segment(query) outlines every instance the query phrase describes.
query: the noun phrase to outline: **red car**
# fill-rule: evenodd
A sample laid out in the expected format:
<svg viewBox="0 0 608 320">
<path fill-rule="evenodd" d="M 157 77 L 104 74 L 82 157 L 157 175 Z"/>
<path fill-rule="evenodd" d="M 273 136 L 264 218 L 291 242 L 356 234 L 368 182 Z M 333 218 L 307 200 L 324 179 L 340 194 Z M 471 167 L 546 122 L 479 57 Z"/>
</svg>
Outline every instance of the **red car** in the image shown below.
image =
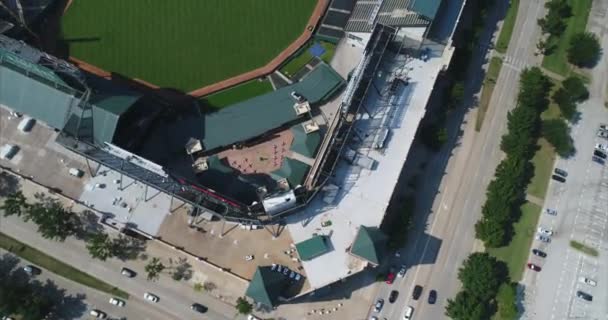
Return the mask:
<svg viewBox="0 0 608 320">
<path fill-rule="evenodd" d="M 388 284 L 392 284 L 394 281 L 395 277 L 395 273 L 393 272 L 389 272 L 386 277 L 386 283 Z"/>
<path fill-rule="evenodd" d="M 534 271 L 538 271 L 537 272 L 541 271 L 541 267 L 539 267 L 539 266 L 532 263 L 528 263 L 527 266 L 530 269 Z"/>
</svg>

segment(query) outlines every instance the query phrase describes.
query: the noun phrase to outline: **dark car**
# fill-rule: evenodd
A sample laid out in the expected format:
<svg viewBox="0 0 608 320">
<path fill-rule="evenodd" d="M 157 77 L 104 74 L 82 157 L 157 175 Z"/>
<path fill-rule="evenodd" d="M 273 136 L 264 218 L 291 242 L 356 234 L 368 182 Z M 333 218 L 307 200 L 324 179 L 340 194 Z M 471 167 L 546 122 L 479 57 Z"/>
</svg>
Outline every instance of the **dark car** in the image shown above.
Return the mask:
<svg viewBox="0 0 608 320">
<path fill-rule="evenodd" d="M 592 158 L 592 162 L 593 161 L 602 165 L 606 164 L 605 163 L 605 162 L 602 158 L 595 156 L 593 156 Z"/>
<path fill-rule="evenodd" d="M 536 249 L 532 249 L 532 253 L 537 256 L 544 258 L 548 255 L 544 252 L 540 250 Z"/>
<path fill-rule="evenodd" d="M 132 270 L 124 267 L 121 269 L 121 274 L 124 276 L 131 278 L 135 277 L 137 273 Z"/>
<path fill-rule="evenodd" d="M 532 263 L 528 263 L 527 266 L 530 269 L 534 271 L 539 272 L 541 271 L 541 267 L 539 267 L 539 266 Z"/>
<path fill-rule="evenodd" d="M 437 294 L 436 290 L 431 290 L 429 293 L 428 299 L 428 303 L 431 304 L 435 304 L 435 303 L 437 299 Z"/>
<path fill-rule="evenodd" d="M 552 179 L 563 183 L 566 182 L 566 179 L 563 177 L 559 175 L 554 175 L 556 174 L 552 175 Z"/>
<path fill-rule="evenodd" d="M 390 303 L 394 303 L 396 300 L 399 294 L 399 292 L 395 290 L 392 290 L 390 293 L 389 298 L 390 299 L 388 299 Z"/>
<path fill-rule="evenodd" d="M 41 274 L 42 270 L 39 268 L 35 266 L 31 265 L 27 265 L 23 267 L 23 271 L 27 273 L 28 275 L 33 276 Z"/>
<path fill-rule="evenodd" d="M 589 294 L 582 291 L 577 291 L 576 295 L 577 297 L 590 302 L 593 300 L 593 296 Z"/>
<path fill-rule="evenodd" d="M 412 297 L 414 300 L 418 300 L 422 293 L 423 289 L 423 287 L 419 285 L 416 285 L 414 288 L 412 295 Z"/>
<path fill-rule="evenodd" d="M 560 175 L 567 178 L 568 174 L 565 170 L 559 168 L 555 168 L 554 171 L 555 174 Z"/>
<path fill-rule="evenodd" d="M 603 159 L 607 159 L 608 157 L 603 151 L 598 150 L 594 150 L 594 151 L 593 155 L 599 157 Z"/>
<path fill-rule="evenodd" d="M 198 303 L 195 303 L 191 305 L 191 309 L 195 311 L 200 313 L 204 313 L 207 312 L 208 308 L 204 306 L 203 305 Z"/>
</svg>

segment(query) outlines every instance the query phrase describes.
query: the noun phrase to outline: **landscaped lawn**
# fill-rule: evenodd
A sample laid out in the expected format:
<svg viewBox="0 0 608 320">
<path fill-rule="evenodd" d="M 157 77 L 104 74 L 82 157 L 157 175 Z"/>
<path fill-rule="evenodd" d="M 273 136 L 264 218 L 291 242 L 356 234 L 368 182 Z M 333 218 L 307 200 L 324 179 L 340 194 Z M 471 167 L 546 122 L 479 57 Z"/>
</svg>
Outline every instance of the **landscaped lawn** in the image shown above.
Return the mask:
<svg viewBox="0 0 608 320">
<path fill-rule="evenodd" d="M 130 77 L 139 78 L 162 87 L 169 87 L 190 91 L 265 65 L 297 38 L 303 32 L 317 0 L 286 1 L 282 0 L 245 1 L 229 0 L 190 0 L 168 1 L 132 0 L 105 0 L 101 1 L 79 0 L 71 3 L 62 20 L 62 33 L 69 46 L 70 55 L 86 61 L 103 69 Z"/>
<path fill-rule="evenodd" d="M 483 121 L 487 112 L 494 88 L 500 72 L 502 65 L 502 60 L 498 57 L 492 57 L 487 73 L 485 77 L 480 100 L 479 105 L 479 109 L 477 114 L 476 123 L 476 131 L 478 131 L 482 128 Z"/>
<path fill-rule="evenodd" d="M 309 42 L 305 49 L 302 50 L 286 64 L 279 70 L 284 74 L 289 77 L 295 74 L 310 61 L 313 57 L 309 51 L 310 46 L 316 42 Z M 324 62 L 329 63 L 335 52 L 335 44 L 323 41 L 320 41 L 321 46 L 326 50 L 320 57 Z"/>
<path fill-rule="evenodd" d="M 84 285 L 110 294 L 119 297 L 128 299 L 129 295 L 125 292 L 64 263 L 42 252 L 0 232 L 0 247 L 32 263 L 63 277 Z"/>
<path fill-rule="evenodd" d="M 260 80 L 252 80 L 245 83 L 202 98 L 211 108 L 218 109 L 264 94 L 273 90 L 272 86 L 268 80 L 258 81 Z"/>
<path fill-rule="evenodd" d="M 542 63 L 542 66 L 547 69 L 561 75 L 566 76 L 570 73 L 570 66 L 567 60 L 567 51 L 571 37 L 577 33 L 585 31 L 587 23 L 589 12 L 591 8 L 592 0 L 569 0 L 568 2 L 572 8 L 573 16 L 568 19 L 565 32 L 559 36 L 557 48 L 549 55 L 545 56 Z"/>
<path fill-rule="evenodd" d="M 543 138 L 540 138 L 537 144 L 539 148 L 534 156 L 532 160 L 534 167 L 534 174 L 527 189 L 527 193 L 544 200 L 546 194 L 556 155 L 553 147 L 548 141 Z"/>
<path fill-rule="evenodd" d="M 510 4 L 503 23 L 501 31 L 496 44 L 496 50 L 501 53 L 505 53 L 508 47 L 512 34 L 514 27 L 516 21 L 519 3 L 519 0 L 511 0 Z"/>
<path fill-rule="evenodd" d="M 531 245 L 535 232 L 535 230 L 542 208 L 532 203 L 526 202 L 522 207 L 522 215 L 519 221 L 514 224 L 514 235 L 509 245 L 504 247 L 498 248 L 487 249 L 487 252 L 493 256 L 505 262 L 508 266 L 511 280 L 516 282 L 520 280 L 522 277 L 530 250 Z"/>
</svg>

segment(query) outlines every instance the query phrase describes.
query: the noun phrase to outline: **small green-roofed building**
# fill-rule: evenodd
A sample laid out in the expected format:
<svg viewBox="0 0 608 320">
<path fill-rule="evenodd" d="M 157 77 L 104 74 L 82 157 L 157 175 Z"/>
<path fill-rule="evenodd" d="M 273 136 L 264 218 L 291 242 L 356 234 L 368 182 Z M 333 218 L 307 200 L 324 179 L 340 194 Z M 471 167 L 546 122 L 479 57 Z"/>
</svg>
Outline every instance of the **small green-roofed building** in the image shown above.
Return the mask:
<svg viewBox="0 0 608 320">
<path fill-rule="evenodd" d="M 292 187 L 294 187 L 298 185 L 302 185 L 310 168 L 308 164 L 289 158 L 284 158 L 284 159 L 280 168 L 270 173 L 276 180 L 283 178 L 287 179 L 287 180 Z"/>
<path fill-rule="evenodd" d="M 306 133 L 301 123 L 290 128 L 294 138 L 290 150 L 300 154 L 311 158 L 315 158 L 316 154 L 321 143 L 322 137 L 320 131 L 315 131 L 310 133 Z"/>
<path fill-rule="evenodd" d="M 353 255 L 366 261 L 375 266 L 380 264 L 385 250 L 388 238 L 378 227 L 368 227 L 361 225 L 359 230 L 351 247 L 350 252 Z"/>
<path fill-rule="evenodd" d="M 309 239 L 296 244 L 296 249 L 301 260 L 306 261 L 311 260 L 330 251 L 331 249 L 329 242 L 329 238 L 320 234 Z"/>
<path fill-rule="evenodd" d="M 245 293 L 246 296 L 252 298 L 255 302 L 269 307 L 273 307 L 277 305 L 278 299 L 281 293 L 289 283 L 283 274 L 279 272 L 271 271 L 270 267 L 266 266 L 262 266 L 257 268 L 255 273 Z"/>
</svg>

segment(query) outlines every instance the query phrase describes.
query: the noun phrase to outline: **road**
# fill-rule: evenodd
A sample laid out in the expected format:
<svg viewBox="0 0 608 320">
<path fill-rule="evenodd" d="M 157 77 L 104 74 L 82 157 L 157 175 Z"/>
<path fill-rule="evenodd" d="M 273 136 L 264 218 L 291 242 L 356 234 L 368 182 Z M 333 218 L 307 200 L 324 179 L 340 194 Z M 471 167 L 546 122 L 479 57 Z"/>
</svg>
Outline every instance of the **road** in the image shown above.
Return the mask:
<svg viewBox="0 0 608 320">
<path fill-rule="evenodd" d="M 474 225 L 481 215 L 481 206 L 485 198 L 485 191 L 498 163 L 502 160 L 503 155 L 499 148 L 501 135 L 506 132 L 507 112 L 514 107 L 517 93 L 520 71 L 527 66 L 540 64 L 540 58 L 533 53 L 540 32 L 536 20 L 544 15 L 543 2 L 536 0 L 520 2 L 517 21 L 502 70 L 497 81 L 487 114 L 480 132 L 475 131 L 475 112 L 467 112 L 461 127 L 456 126 L 455 130 L 462 130 L 462 136 L 457 137 L 455 149 L 444 151 L 429 163 L 428 167 L 443 168 L 446 160 L 447 166 L 437 194 L 437 187 L 430 182 L 423 185 L 420 194 L 428 196 L 428 200 L 423 199 L 421 207 L 425 208 L 424 201 L 432 201 L 431 214 L 427 215 L 423 212 L 417 212 L 414 222 L 414 230 L 408 240 L 408 244 L 402 251 L 400 262 L 410 266 L 405 277 L 397 279 L 393 285 L 382 284 L 377 296 L 387 300 L 390 290 L 399 290 L 401 294 L 395 304 L 387 304 L 380 314 L 371 313 L 381 318 L 401 319 L 406 306 L 410 305 L 415 309 L 413 318 L 434 319 L 443 319 L 448 297 L 453 298 L 461 286 L 456 277 L 463 260 L 472 252 L 482 250 L 482 246 L 474 237 Z M 421 285 L 425 288 L 420 301 L 413 301 L 411 295 L 414 285 Z M 433 305 L 427 304 L 427 295 L 432 288 L 438 291 L 438 302 Z M 420 181 L 434 181 L 437 175 L 443 175 L 442 171 L 427 170 L 430 176 L 422 177 Z M 487 48 L 492 35 L 487 33 L 478 47 Z M 469 74 L 471 79 L 477 78 L 479 74 Z"/>
<path fill-rule="evenodd" d="M 558 216 L 542 215 L 540 225 L 556 230 L 550 244 L 540 246 L 548 255 L 546 259 L 529 257 L 543 268 L 540 273 L 527 271 L 522 282 L 525 289 L 524 319 L 605 319 L 608 312 L 608 218 L 608 168 L 591 161 L 591 154 L 596 143 L 608 144 L 608 140 L 597 137 L 596 132 L 600 123 L 608 123 L 608 109 L 603 106 L 607 99 L 608 77 L 608 37 L 606 26 L 608 26 L 608 0 L 595 1 L 589 19 L 588 30 L 597 34 L 600 38 L 604 54 L 596 67 L 591 70 L 592 80 L 589 86 L 590 99 L 578 107 L 582 113 L 580 121 L 572 126 L 572 134 L 577 152 L 571 159 L 558 159 L 556 166 L 568 171 L 568 178 L 565 184 L 552 181 L 549 186 L 546 205 L 557 210 Z M 569 247 L 569 240 L 577 240 L 598 249 L 600 255 L 596 258 L 587 256 Z M 575 296 L 578 289 L 593 295 L 593 303 L 585 302 Z M 579 277 L 586 277 L 597 281 L 597 288 L 578 282 Z"/>
<path fill-rule="evenodd" d="M 35 276 L 35 279 L 43 283 L 50 281 L 54 283 L 60 290 L 65 290 L 64 297 L 67 298 L 59 311 L 64 318 L 75 319 L 90 319 L 89 314 L 90 310 L 95 309 L 101 310 L 107 313 L 108 317 L 118 318 L 125 317 L 128 319 L 158 319 L 162 316 L 163 312 L 152 307 L 141 299 L 132 298 L 127 301 L 124 307 L 117 307 L 110 304 L 109 300 L 112 296 L 108 294 L 95 290 L 57 275 L 47 270 L 40 268 L 44 271 L 39 275 Z M 31 263 L 20 258 L 19 266 L 24 266 Z M 6 251 L 0 250 L 1 255 L 7 254 L 11 255 Z"/>
<path fill-rule="evenodd" d="M 36 231 L 35 226 L 31 223 L 25 223 L 17 217 L 0 217 L 0 231 L 56 258 L 96 277 L 129 293 L 131 297 L 127 301 L 127 306 L 143 304 L 143 293 L 148 292 L 156 294 L 160 299 L 157 304 L 147 304 L 148 312 L 140 314 L 129 319 L 155 320 L 218 319 L 218 320 L 237 319 L 234 307 L 203 294 L 195 292 L 187 283 L 174 281 L 167 276 L 161 276 L 158 281 L 152 282 L 145 280 L 144 261 L 134 261 L 122 262 L 116 259 L 110 259 L 104 262 L 90 258 L 83 241 L 69 237 L 62 243 L 43 239 Z M 209 307 L 209 311 L 204 315 L 194 313 L 190 308 L 190 304 L 197 302 Z M 121 275 L 120 271 L 123 266 L 127 266 L 138 273 L 137 277 L 129 279 Z M 103 311 L 112 310 L 104 297 L 98 305 Z"/>
</svg>

